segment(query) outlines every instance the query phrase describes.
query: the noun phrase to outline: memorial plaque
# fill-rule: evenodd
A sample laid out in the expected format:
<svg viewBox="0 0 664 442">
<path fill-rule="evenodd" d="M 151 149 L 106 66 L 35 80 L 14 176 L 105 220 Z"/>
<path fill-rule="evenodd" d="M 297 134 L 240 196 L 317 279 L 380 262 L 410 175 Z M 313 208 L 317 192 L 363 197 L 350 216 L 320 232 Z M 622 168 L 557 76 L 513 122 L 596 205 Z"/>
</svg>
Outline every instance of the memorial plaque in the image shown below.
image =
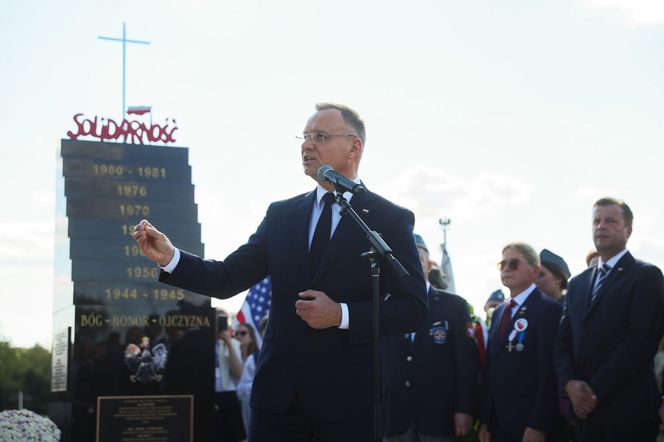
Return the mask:
<svg viewBox="0 0 664 442">
<path fill-rule="evenodd" d="M 51 363 L 52 367 L 51 376 L 51 392 L 65 392 L 67 388 L 69 356 L 70 328 L 65 328 L 54 333 L 52 348 L 52 354 Z"/>
<path fill-rule="evenodd" d="M 54 349 L 52 414 L 60 419 L 57 423 L 63 430 L 62 442 L 81 441 L 211 441 L 214 435 L 214 310 L 210 306 L 210 298 L 157 282 L 160 268 L 144 257 L 132 237 L 135 223 L 147 218 L 182 248 L 203 257 L 204 253 L 187 149 L 62 140 L 57 183 L 54 312 Z M 62 331 L 68 329 L 74 335 L 65 337 Z M 67 371 L 69 357 L 73 368 Z"/>
<path fill-rule="evenodd" d="M 194 431 L 194 408 L 193 395 L 175 395 L 169 396 L 138 396 L 98 397 L 97 406 L 97 442 L 192 442 Z"/>
</svg>

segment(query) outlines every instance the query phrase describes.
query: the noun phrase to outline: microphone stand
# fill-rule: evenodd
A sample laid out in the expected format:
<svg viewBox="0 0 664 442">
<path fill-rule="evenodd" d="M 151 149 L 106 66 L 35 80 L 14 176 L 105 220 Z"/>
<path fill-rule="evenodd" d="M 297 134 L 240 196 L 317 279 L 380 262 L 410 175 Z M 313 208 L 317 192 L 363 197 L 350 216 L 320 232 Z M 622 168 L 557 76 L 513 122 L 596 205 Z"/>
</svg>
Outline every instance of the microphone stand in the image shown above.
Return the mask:
<svg viewBox="0 0 664 442">
<path fill-rule="evenodd" d="M 371 266 L 372 292 L 372 336 L 373 358 L 373 374 L 374 378 L 373 387 L 374 398 L 373 411 L 373 424 L 374 440 L 378 442 L 382 441 L 381 405 L 382 407 L 381 394 L 380 363 L 379 344 L 380 338 L 379 331 L 380 317 L 379 282 L 382 260 L 386 260 L 402 279 L 409 274 L 393 254 L 391 249 L 376 231 L 372 231 L 357 214 L 343 195 L 344 189 L 337 189 L 336 198 L 337 203 L 341 206 L 340 215 L 348 214 L 363 231 L 371 246 L 370 250 L 361 255 L 368 258 Z"/>
</svg>

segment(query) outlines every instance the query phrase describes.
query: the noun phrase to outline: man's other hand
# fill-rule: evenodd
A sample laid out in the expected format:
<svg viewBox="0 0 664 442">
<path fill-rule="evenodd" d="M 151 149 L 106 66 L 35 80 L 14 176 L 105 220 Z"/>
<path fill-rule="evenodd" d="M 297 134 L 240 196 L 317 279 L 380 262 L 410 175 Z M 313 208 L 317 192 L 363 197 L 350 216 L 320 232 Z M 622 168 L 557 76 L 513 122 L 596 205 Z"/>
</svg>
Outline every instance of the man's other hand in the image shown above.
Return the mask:
<svg viewBox="0 0 664 442">
<path fill-rule="evenodd" d="M 522 440 L 522 442 L 545 442 L 546 438 L 545 434 L 539 431 L 529 427 L 528 426 L 525 430 Z"/>
<path fill-rule="evenodd" d="M 480 427 L 478 435 L 480 442 L 490 442 L 490 434 L 488 430 L 488 426 L 485 424 L 481 424 Z"/>
<path fill-rule="evenodd" d="M 569 380 L 566 385 L 565 388 L 573 407 L 574 412 L 579 418 L 584 419 L 596 408 L 598 402 L 597 397 L 591 387 L 585 381 L 577 380 Z"/>
<path fill-rule="evenodd" d="M 311 327 L 315 329 L 323 329 L 333 327 L 338 327 L 341 323 L 341 305 L 329 298 L 324 292 L 313 290 L 307 290 L 298 294 L 301 299 L 295 302 L 296 313 Z"/>
<path fill-rule="evenodd" d="M 454 413 L 455 435 L 458 437 L 462 437 L 467 435 L 470 431 L 472 426 L 473 420 L 472 416 L 470 414 L 462 413 Z"/>
</svg>

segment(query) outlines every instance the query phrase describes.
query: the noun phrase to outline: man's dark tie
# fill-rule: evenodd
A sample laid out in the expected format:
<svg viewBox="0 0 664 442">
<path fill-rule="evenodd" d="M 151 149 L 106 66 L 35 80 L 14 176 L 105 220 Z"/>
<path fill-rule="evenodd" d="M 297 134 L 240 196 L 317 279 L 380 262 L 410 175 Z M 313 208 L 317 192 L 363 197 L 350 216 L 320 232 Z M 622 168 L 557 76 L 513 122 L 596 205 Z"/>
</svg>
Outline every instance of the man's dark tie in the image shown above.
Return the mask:
<svg viewBox="0 0 664 442">
<path fill-rule="evenodd" d="M 595 286 L 592 293 L 591 302 L 594 301 L 599 291 L 603 285 L 606 278 L 611 268 L 607 263 L 603 263 L 599 270 Z"/>
<path fill-rule="evenodd" d="M 321 198 L 324 206 L 316 227 L 311 244 L 309 256 L 310 260 L 310 266 L 311 274 L 313 275 L 321 261 L 330 239 L 331 231 L 331 207 L 334 201 L 334 195 L 332 192 L 328 192 Z"/>
<path fill-rule="evenodd" d="M 498 336 L 499 338 L 499 342 L 504 342 L 506 332 L 512 318 L 512 312 L 513 308 L 517 305 L 514 300 L 510 300 L 509 304 L 504 310 L 503 314 L 499 328 L 499 332 Z"/>
</svg>

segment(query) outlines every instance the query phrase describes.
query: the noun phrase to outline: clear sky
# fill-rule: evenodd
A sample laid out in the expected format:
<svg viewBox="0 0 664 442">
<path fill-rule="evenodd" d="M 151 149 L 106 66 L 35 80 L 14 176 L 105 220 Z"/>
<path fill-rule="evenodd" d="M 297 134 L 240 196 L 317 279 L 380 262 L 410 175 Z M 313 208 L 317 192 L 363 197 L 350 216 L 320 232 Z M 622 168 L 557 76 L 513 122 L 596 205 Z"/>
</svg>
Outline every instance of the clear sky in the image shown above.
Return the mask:
<svg viewBox="0 0 664 442">
<path fill-rule="evenodd" d="M 442 236 L 438 221 L 442 215 L 453 220 L 447 237 L 458 291 L 478 309 L 500 282 L 496 266 L 503 244 L 517 240 L 554 251 L 566 259 L 574 275 L 584 269 L 584 256 L 592 246 L 590 227 L 591 204 L 607 194 L 627 200 L 635 214 L 634 232 L 628 247 L 636 256 L 664 267 L 662 183 L 664 179 L 664 6 L 657 0 L 518 0 L 509 2 L 463 1 L 265 0 L 102 2 L 0 0 L 0 168 L 2 204 L 0 211 L 0 336 L 18 346 L 51 345 L 56 162 L 60 141 L 74 126 L 72 116 L 79 112 L 119 119 L 121 108 L 121 44 L 96 39 L 98 35 L 119 37 L 125 21 L 129 38 L 153 42 L 150 46 L 129 45 L 127 55 L 127 105 L 152 105 L 155 121 L 177 118 L 177 145 L 189 147 L 206 257 L 223 258 L 244 241 L 258 225 L 269 202 L 311 190 L 315 183 L 302 173 L 297 139 L 316 101 L 343 102 L 358 110 L 367 124 L 367 145 L 359 174 L 369 188 L 416 212 L 416 230 L 423 235 L 437 260 Z M 222 303 L 231 311 L 238 310 L 242 295 Z"/>
</svg>

